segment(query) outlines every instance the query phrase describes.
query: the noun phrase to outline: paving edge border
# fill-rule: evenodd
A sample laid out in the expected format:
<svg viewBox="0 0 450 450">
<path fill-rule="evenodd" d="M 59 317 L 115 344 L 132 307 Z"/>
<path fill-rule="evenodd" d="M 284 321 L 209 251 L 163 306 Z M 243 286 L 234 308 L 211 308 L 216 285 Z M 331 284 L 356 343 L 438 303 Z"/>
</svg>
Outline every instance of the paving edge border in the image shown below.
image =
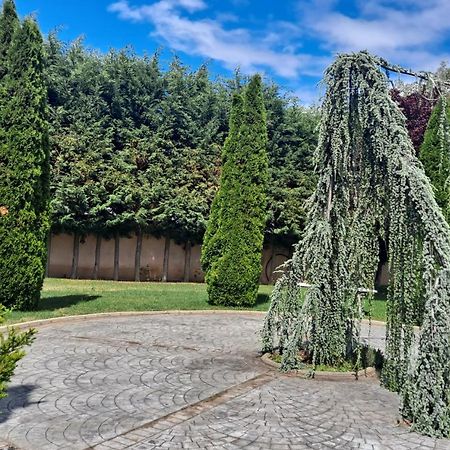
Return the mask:
<svg viewBox="0 0 450 450">
<path fill-rule="evenodd" d="M 149 311 L 127 311 L 111 312 L 97 313 L 74 315 L 55 317 L 24 322 L 18 322 L 5 325 L 0 327 L 0 332 L 4 332 L 12 327 L 21 329 L 25 328 L 34 327 L 36 328 L 53 324 L 90 320 L 105 318 L 125 316 L 133 317 L 134 316 L 173 315 L 190 315 L 197 314 L 212 315 L 216 314 L 247 315 L 253 315 L 258 316 L 265 315 L 268 311 L 236 310 L 219 310 L 209 309 L 207 310 L 171 310 Z M 386 326 L 386 323 L 381 321 L 363 319 L 362 322 L 368 324 L 379 326 Z"/>
<path fill-rule="evenodd" d="M 17 322 L 5 325 L 0 327 L 0 332 L 7 331 L 8 328 L 18 328 L 20 329 L 32 327 L 36 328 L 61 323 L 83 321 L 122 316 L 126 317 L 141 316 L 166 315 L 193 315 L 197 314 L 208 315 L 220 314 L 241 315 L 251 315 L 260 316 L 266 314 L 266 311 L 236 310 L 172 310 L 150 311 L 128 311 L 112 312 L 85 314 L 65 316 L 55 317 L 24 322 Z"/>
<path fill-rule="evenodd" d="M 316 371 L 314 375 L 314 379 L 324 380 L 345 381 L 356 381 L 355 374 L 352 372 L 342 372 L 320 371 Z M 376 369 L 374 367 L 370 367 L 365 370 L 358 371 L 358 377 L 362 379 L 366 379 L 375 378 L 377 375 Z M 270 353 L 264 353 L 261 357 L 262 362 L 269 366 L 270 366 L 279 370 L 282 365 L 270 359 Z M 288 372 L 287 375 L 294 375 L 306 379 L 311 379 L 310 370 L 305 369 L 301 370 L 291 371 L 293 372 Z"/>
</svg>

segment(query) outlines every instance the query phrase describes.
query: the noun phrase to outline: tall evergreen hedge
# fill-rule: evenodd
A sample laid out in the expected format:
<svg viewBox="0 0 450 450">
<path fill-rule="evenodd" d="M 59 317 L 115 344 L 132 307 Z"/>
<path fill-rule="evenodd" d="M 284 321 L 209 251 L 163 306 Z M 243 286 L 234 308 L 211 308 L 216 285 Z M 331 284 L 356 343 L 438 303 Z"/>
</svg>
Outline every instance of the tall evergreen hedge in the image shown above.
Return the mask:
<svg viewBox="0 0 450 450">
<path fill-rule="evenodd" d="M 37 25 L 33 19 L 27 18 L 21 25 L 15 20 L 5 20 L 5 14 L 11 14 L 11 2 L 5 2 L 2 21 L 14 29 L 11 41 L 8 46 L 6 64 L 6 73 L 1 80 L 0 113 L 0 297 L 0 304 L 18 309 L 34 309 L 38 302 L 45 272 L 46 256 L 46 238 L 49 228 L 48 206 L 49 184 L 49 151 L 47 125 L 47 91 L 44 72 L 44 60 L 43 41 Z M 5 47 L 0 53 L 5 53 Z"/>
<path fill-rule="evenodd" d="M 449 197 L 449 190 L 448 179 L 450 175 L 450 148 L 449 135 L 450 113 L 450 105 L 448 100 L 441 98 L 435 107 L 428 123 L 423 142 L 420 149 L 420 159 L 424 167 L 426 174 L 430 179 L 434 188 L 435 196 L 438 204 L 442 209 L 448 222 L 450 218 Z M 445 106 L 445 115 L 442 107 Z"/>
<path fill-rule="evenodd" d="M 242 101 L 236 93 L 231 120 L 231 130 L 224 152 L 224 160 L 218 199 L 214 203 L 214 209 L 219 211 L 212 211 L 212 219 L 209 224 L 210 229 L 215 228 L 215 233 L 207 232 L 206 248 L 203 253 L 203 266 L 207 270 L 206 279 L 210 303 L 234 306 L 253 305 L 256 300 L 261 270 L 261 257 L 266 219 L 268 170 L 266 112 L 262 92 L 262 83 L 259 75 L 255 75 L 250 81 L 244 93 L 242 115 L 240 111 Z"/>
</svg>

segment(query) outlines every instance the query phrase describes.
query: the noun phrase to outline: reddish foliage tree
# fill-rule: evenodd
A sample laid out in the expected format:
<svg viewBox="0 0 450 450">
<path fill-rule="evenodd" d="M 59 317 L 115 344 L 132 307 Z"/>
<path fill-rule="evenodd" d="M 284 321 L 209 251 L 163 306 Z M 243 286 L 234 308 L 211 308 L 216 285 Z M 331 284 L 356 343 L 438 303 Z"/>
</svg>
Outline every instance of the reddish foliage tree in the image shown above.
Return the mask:
<svg viewBox="0 0 450 450">
<path fill-rule="evenodd" d="M 407 128 L 417 154 L 423 141 L 425 131 L 433 108 L 438 98 L 428 98 L 423 94 L 419 92 L 414 92 L 406 95 L 397 89 L 391 89 L 391 96 L 401 109 L 407 120 Z"/>
</svg>

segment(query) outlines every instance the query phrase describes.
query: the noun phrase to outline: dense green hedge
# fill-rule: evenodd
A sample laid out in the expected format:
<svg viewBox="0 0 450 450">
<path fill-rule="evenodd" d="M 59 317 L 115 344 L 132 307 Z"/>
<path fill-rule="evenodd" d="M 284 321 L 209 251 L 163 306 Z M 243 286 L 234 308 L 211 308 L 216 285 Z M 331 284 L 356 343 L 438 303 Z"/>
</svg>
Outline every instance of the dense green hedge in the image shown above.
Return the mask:
<svg viewBox="0 0 450 450">
<path fill-rule="evenodd" d="M 172 237 L 181 241 L 202 242 L 212 201 L 216 193 L 222 164 L 221 155 L 224 141 L 228 133 L 229 112 L 233 93 L 247 80 L 237 73 L 234 79 L 212 79 L 205 65 L 193 72 L 175 57 L 167 68 L 162 67 L 158 55 L 140 58 L 130 50 L 117 51 L 101 54 L 86 49 L 80 40 L 66 46 L 51 34 L 46 45 L 51 116 L 52 208 L 53 230 L 84 233 L 95 232 L 113 235 L 116 231 L 126 234 L 140 228 L 145 232 Z M 268 120 L 268 144 L 270 180 L 268 186 L 269 203 L 266 237 L 290 243 L 296 240 L 303 226 L 304 218 L 304 202 L 314 187 L 312 154 L 316 143 L 316 110 L 302 107 L 273 84 L 267 82 L 263 87 Z"/>
</svg>

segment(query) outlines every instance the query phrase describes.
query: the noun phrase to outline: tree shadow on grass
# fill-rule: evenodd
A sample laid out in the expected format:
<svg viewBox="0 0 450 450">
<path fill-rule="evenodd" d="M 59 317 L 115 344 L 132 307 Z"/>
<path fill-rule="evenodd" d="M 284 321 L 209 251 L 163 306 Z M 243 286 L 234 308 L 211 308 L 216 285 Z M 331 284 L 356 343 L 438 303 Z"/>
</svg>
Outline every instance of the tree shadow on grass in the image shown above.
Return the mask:
<svg viewBox="0 0 450 450">
<path fill-rule="evenodd" d="M 102 297 L 99 295 L 87 295 L 84 294 L 80 295 L 72 295 L 60 296 L 48 297 L 42 298 L 38 305 L 37 311 L 52 311 L 64 308 L 67 308 L 82 302 L 88 302 L 93 301 Z"/>
<path fill-rule="evenodd" d="M 257 306 L 268 303 L 269 301 L 270 295 L 266 293 L 258 293 L 257 296 L 255 304 L 255 306 Z"/>
</svg>

